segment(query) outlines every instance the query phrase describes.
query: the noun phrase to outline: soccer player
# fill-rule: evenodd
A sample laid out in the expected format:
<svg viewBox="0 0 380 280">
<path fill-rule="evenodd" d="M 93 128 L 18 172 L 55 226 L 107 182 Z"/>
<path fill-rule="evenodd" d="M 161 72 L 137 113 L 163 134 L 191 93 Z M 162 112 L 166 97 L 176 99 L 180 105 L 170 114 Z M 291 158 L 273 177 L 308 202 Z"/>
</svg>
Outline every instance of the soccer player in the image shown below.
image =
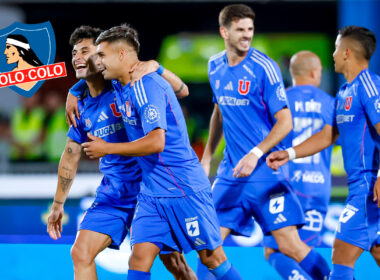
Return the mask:
<svg viewBox="0 0 380 280">
<path fill-rule="evenodd" d="M 251 47 L 251 41 L 253 37 L 255 13 L 246 5 L 239 4 L 226 6 L 219 14 L 220 33 L 225 42 L 226 50 L 210 58 L 208 66 L 209 81 L 213 91 L 214 110 L 211 118 L 209 137 L 202 160 L 202 164 L 208 175 L 212 156 L 223 134 L 226 142 L 224 157 L 219 167 L 213 187 L 214 202 L 221 226 L 223 240 L 230 234 L 249 236 L 252 229 L 252 215 L 260 225 L 265 235 L 271 235 L 275 238 L 281 252 L 295 260 L 312 278 L 321 279 L 329 273 L 329 268 L 323 257 L 300 240 L 297 229 L 304 224 L 303 212 L 294 191 L 285 179 L 283 170 L 273 172 L 265 163 L 266 154 L 273 149 L 278 149 L 278 144 L 292 129 L 292 120 L 279 67 L 266 55 Z M 204 279 L 208 272 L 199 266 L 197 278 Z"/>
<path fill-rule="evenodd" d="M 179 104 L 171 87 L 156 73 L 146 75 L 132 87 L 130 83 L 131 79 L 130 70 L 138 61 L 139 42 L 136 31 L 127 25 L 121 25 L 103 32 L 97 39 L 97 51 L 104 79 L 118 79 L 113 81 L 118 104 L 121 110 L 128 135 L 133 142 L 119 143 L 110 143 L 89 134 L 91 141 L 83 144 L 86 154 L 94 158 L 113 155 L 135 156 L 142 170 L 143 181 L 138 199 L 138 204 L 132 224 L 131 244 L 133 248 L 129 263 L 128 280 L 141 280 L 150 279 L 150 270 L 154 260 L 159 253 L 196 250 L 202 261 L 218 279 L 241 279 L 240 275 L 229 262 L 224 253 L 217 218 L 213 204 L 209 180 L 189 142 L 184 118 Z"/>
<path fill-rule="evenodd" d="M 321 130 L 325 126 L 333 127 L 334 111 L 334 98 L 329 95 L 325 92 L 317 88 L 320 84 L 322 69 L 321 63 L 319 57 L 315 54 L 309 51 L 302 51 L 293 55 L 290 61 L 290 71 L 293 82 L 293 86 L 286 90 L 289 106 L 293 119 L 293 131 L 282 141 L 286 147 L 295 146 Z M 330 147 L 310 157 L 299 159 L 289 162 L 290 178 L 290 182 L 295 191 L 304 211 L 306 223 L 299 231 L 300 238 L 311 247 L 316 247 L 320 245 L 322 240 L 320 234 L 327 211 L 331 192 L 331 185 L 330 166 L 332 147 Z M 278 246 L 272 236 L 265 236 L 263 241 L 265 248 L 265 257 L 284 279 L 304 277 L 305 280 L 310 278 L 304 270 L 299 266 L 297 262 L 278 251 Z"/>
<path fill-rule="evenodd" d="M 336 98 L 335 122 L 333 127 L 327 126 L 304 142 L 286 151 L 278 151 L 268 156 L 267 161 L 269 166 L 274 169 L 290 160 L 312 155 L 331 145 L 339 137 L 343 153 L 344 164 L 348 177 L 349 193 L 346 201 L 346 205 L 340 217 L 333 248 L 333 268 L 330 276 L 330 280 L 345 279 L 353 279 L 355 263 L 364 250 L 369 250 L 380 265 L 379 249 L 376 245 L 378 237 L 379 210 L 375 201 L 380 205 L 379 200 L 379 151 L 380 117 L 380 77 L 368 70 L 370 59 L 376 48 L 376 39 L 374 34 L 366 28 L 354 26 L 348 26 L 339 30 L 335 45 L 336 49 L 333 55 L 335 66 L 335 71 L 343 74 L 347 82 L 338 91 Z"/>
<path fill-rule="evenodd" d="M 84 79 L 84 85 L 79 102 L 80 119 L 77 119 L 77 127 L 71 126 L 68 133 L 68 140 L 60 161 L 58 173 L 58 184 L 51 212 L 49 216 L 47 229 L 50 236 L 54 239 L 60 238 L 62 230 L 63 207 L 76 173 L 82 150 L 81 144 L 87 140 L 87 131 L 110 142 L 128 141 L 121 114 L 117 108 L 114 91 L 111 83 L 105 81 L 95 63 L 96 57 L 96 48 L 94 41 L 100 33 L 100 29 L 82 25 L 71 34 L 70 43 L 73 47 L 72 56 L 72 63 L 78 79 Z M 100 170 L 104 175 L 101 184 L 97 189 L 95 201 L 87 211 L 79 227 L 79 231 L 71 252 L 74 265 L 75 279 L 97 279 L 96 268 L 94 260 L 98 253 L 107 247 L 118 249 L 125 237 L 130 227 L 137 201 L 137 195 L 140 190 L 141 170 L 134 158 L 115 155 L 107 155 L 100 160 Z M 194 272 L 189 268 L 183 256 L 179 253 L 167 254 L 162 259 L 168 270 L 172 272 L 176 279 L 196 279 Z M 179 79 L 167 71 L 165 75 L 170 80 L 177 84 Z"/>
</svg>

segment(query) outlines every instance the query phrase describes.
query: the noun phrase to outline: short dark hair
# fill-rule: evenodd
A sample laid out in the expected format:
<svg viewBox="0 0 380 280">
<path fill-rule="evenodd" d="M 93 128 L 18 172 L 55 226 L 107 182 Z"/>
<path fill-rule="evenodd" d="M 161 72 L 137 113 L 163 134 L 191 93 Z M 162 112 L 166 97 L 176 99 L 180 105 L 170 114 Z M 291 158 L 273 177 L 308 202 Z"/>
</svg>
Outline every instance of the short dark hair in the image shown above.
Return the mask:
<svg viewBox="0 0 380 280">
<path fill-rule="evenodd" d="M 347 26 L 342 28 L 339 30 L 339 34 L 343 38 L 348 38 L 357 42 L 360 44 L 363 50 L 362 56 L 367 60 L 369 61 L 375 51 L 376 47 L 376 38 L 374 33 L 368 29 L 367 28 L 351 25 L 352 26 Z"/>
<path fill-rule="evenodd" d="M 225 6 L 222 10 L 219 15 L 219 25 L 222 26 L 229 27 L 231 24 L 231 22 L 237 20 L 247 18 L 251 18 L 253 22 L 255 18 L 255 13 L 249 6 L 242 4 L 233 4 L 231 5 Z"/>
<path fill-rule="evenodd" d="M 81 42 L 84 39 L 93 39 L 94 43 L 95 43 L 96 38 L 99 36 L 102 31 L 100 28 L 93 27 L 85 25 L 82 25 L 74 30 L 70 37 L 69 44 L 72 46 L 76 45 L 76 44 Z"/>
<path fill-rule="evenodd" d="M 102 42 L 114 42 L 119 40 L 123 40 L 127 42 L 127 44 L 128 44 L 133 47 L 137 54 L 139 53 L 140 44 L 138 38 L 138 34 L 136 30 L 129 25 L 127 24 L 121 24 L 123 25 L 113 27 L 101 33 L 97 39 L 96 38 L 96 43 L 97 45 L 101 43 Z"/>
</svg>

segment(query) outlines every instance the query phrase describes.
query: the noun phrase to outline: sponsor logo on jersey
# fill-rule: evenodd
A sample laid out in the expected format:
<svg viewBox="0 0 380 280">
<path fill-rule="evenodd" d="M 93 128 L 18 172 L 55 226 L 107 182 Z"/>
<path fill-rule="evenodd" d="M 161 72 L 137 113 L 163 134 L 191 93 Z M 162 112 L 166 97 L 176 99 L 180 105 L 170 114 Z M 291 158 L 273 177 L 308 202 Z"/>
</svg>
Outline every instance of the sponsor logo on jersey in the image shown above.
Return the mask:
<svg viewBox="0 0 380 280">
<path fill-rule="evenodd" d="M 310 183 L 321 184 L 325 183 L 325 179 L 323 173 L 319 171 L 308 171 L 302 172 L 302 170 L 297 170 L 293 172 L 293 176 L 291 180 L 291 181 L 295 182 L 299 182 L 301 181 L 304 183 Z"/>
<path fill-rule="evenodd" d="M 220 96 L 218 99 L 218 105 L 233 106 L 249 106 L 250 102 L 250 100 L 248 99 L 241 99 L 229 96 Z"/>
<path fill-rule="evenodd" d="M 193 220 L 195 221 L 187 222 L 186 225 L 187 232 L 190 237 L 199 236 L 200 234 L 198 220 Z"/>
<path fill-rule="evenodd" d="M 287 221 L 287 219 L 281 214 L 279 214 L 276 219 L 275 218 L 274 224 L 277 224 L 282 223 Z"/>
<path fill-rule="evenodd" d="M 229 91 L 233 91 L 233 86 L 232 81 L 228 81 L 230 82 L 224 87 L 224 90 Z"/>
<path fill-rule="evenodd" d="M 269 212 L 272 214 L 276 214 L 284 211 L 284 196 L 278 196 L 280 197 L 275 197 L 270 200 L 269 207 Z"/>
<path fill-rule="evenodd" d="M 355 115 L 347 115 L 341 114 L 336 116 L 336 120 L 337 124 L 340 124 L 348 122 L 353 122 Z"/>
<path fill-rule="evenodd" d="M 246 80 L 243 80 L 239 79 L 238 84 L 239 82 L 238 90 L 239 94 L 243 95 L 247 95 L 249 93 L 251 82 Z"/>
<path fill-rule="evenodd" d="M 346 111 L 349 111 L 351 107 L 352 101 L 352 96 L 348 96 L 350 97 L 346 97 L 345 103 L 345 107 L 344 107 Z"/>
<path fill-rule="evenodd" d="M 94 131 L 94 136 L 98 137 L 102 137 L 101 138 L 115 133 L 115 132 L 119 130 L 124 129 L 124 126 L 122 122 L 114 124 L 111 124 L 101 128 Z"/>
<path fill-rule="evenodd" d="M 104 121 L 108 119 L 108 118 L 107 114 L 103 111 L 101 111 L 101 114 L 99 116 L 97 121 L 98 123 Z"/>
<path fill-rule="evenodd" d="M 151 124 L 156 122 L 160 119 L 160 115 L 159 111 L 157 107 L 153 105 L 149 105 L 145 108 L 144 113 L 144 115 L 147 122 Z"/>
</svg>

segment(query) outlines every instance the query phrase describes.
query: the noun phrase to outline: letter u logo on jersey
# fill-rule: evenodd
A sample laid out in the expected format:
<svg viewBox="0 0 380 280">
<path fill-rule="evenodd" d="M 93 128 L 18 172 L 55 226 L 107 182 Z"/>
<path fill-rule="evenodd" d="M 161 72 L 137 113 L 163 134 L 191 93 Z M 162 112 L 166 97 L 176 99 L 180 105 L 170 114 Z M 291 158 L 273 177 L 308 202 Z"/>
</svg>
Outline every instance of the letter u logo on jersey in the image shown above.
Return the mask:
<svg viewBox="0 0 380 280">
<path fill-rule="evenodd" d="M 131 107 L 129 102 L 127 100 L 125 103 L 126 107 L 125 105 L 125 108 L 126 111 L 127 117 L 131 117 Z"/>
<path fill-rule="evenodd" d="M 116 105 L 117 104 L 114 103 L 110 104 L 110 105 L 112 112 L 115 117 L 121 117 L 121 113 L 117 110 Z"/>
<path fill-rule="evenodd" d="M 249 81 L 243 80 L 239 80 L 239 85 L 238 90 L 241 95 L 247 95 L 249 92 L 251 82 Z"/>
<path fill-rule="evenodd" d="M 350 110 L 352 102 L 352 96 L 348 96 L 350 97 L 346 97 L 345 106 L 345 110 L 348 111 Z"/>
</svg>

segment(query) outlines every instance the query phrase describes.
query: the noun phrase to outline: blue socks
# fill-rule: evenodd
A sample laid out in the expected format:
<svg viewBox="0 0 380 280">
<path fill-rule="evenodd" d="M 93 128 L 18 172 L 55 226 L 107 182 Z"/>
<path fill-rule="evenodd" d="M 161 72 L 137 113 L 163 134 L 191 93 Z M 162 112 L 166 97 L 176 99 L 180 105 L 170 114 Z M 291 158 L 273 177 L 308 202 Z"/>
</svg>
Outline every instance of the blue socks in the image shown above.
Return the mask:
<svg viewBox="0 0 380 280">
<path fill-rule="evenodd" d="M 128 270 L 127 280 L 150 280 L 151 278 L 151 274 L 149 272 L 145 272 L 133 270 Z"/>
<path fill-rule="evenodd" d="M 319 280 L 319 279 L 323 280 L 328 278 L 330 271 L 329 267 L 325 259 L 317 252 L 313 249 L 309 252 L 309 253 L 299 264 L 303 269 L 305 272 L 309 274 L 312 278 L 313 279 Z"/>
<path fill-rule="evenodd" d="M 295 260 L 287 256 L 280 252 L 273 252 L 269 257 L 268 261 L 276 270 L 282 277 L 282 278 L 287 280 L 290 279 L 298 279 L 313 280 L 301 267 Z"/>
<path fill-rule="evenodd" d="M 237 280 L 242 279 L 239 273 L 232 265 L 228 260 L 224 261 L 224 262 L 214 269 L 210 270 L 211 273 L 215 276 L 217 280 Z M 202 280 L 204 279 L 200 279 L 198 280 Z"/>
<path fill-rule="evenodd" d="M 216 280 L 215 276 L 214 276 L 206 266 L 201 263 L 200 258 L 198 258 L 198 264 L 196 274 L 199 280 Z"/>
<path fill-rule="evenodd" d="M 207 267 L 201 263 L 200 259 L 198 258 L 197 276 L 199 280 L 240 280 L 242 279 L 238 271 L 233 267 L 231 263 L 227 260 L 217 267 L 217 268 L 210 270 Z"/>
<path fill-rule="evenodd" d="M 348 266 L 336 264 L 333 264 L 333 268 L 330 274 L 330 280 L 350 280 L 354 279 L 354 269 Z"/>
</svg>

